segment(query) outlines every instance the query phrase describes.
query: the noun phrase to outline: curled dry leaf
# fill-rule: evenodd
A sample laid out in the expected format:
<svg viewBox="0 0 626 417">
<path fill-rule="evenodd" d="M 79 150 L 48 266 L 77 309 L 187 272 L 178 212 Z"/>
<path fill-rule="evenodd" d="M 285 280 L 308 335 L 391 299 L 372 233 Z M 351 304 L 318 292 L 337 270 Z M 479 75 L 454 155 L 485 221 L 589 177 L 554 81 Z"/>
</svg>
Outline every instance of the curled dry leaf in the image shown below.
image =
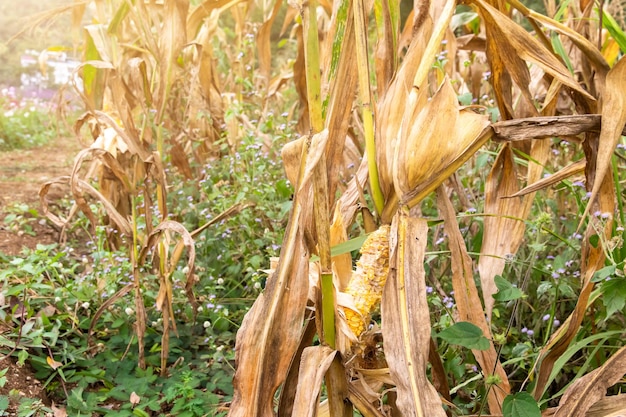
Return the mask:
<svg viewBox="0 0 626 417">
<path fill-rule="evenodd" d="M 558 59 L 554 54 L 528 32 L 501 12 L 483 0 L 477 0 L 476 4 L 480 7 L 482 16 L 484 17 L 488 32 L 492 32 L 491 40 L 496 43 L 498 51 L 508 57 L 518 57 L 523 60 L 537 65 L 561 83 L 573 89 L 591 101 L 595 101 L 594 97 L 584 90 L 572 77 L 568 70 Z M 511 74 L 520 88 L 527 88 L 527 84 L 519 84 L 524 82 L 523 73 L 527 74 L 527 68 L 525 64 L 523 68 L 518 65 Z"/>
<path fill-rule="evenodd" d="M 297 388 L 292 415 L 306 417 L 315 417 L 317 413 L 322 382 L 327 371 L 336 356 L 336 351 L 326 346 L 321 345 L 317 346 L 311 346 L 304 349 L 301 360 Z"/>
</svg>

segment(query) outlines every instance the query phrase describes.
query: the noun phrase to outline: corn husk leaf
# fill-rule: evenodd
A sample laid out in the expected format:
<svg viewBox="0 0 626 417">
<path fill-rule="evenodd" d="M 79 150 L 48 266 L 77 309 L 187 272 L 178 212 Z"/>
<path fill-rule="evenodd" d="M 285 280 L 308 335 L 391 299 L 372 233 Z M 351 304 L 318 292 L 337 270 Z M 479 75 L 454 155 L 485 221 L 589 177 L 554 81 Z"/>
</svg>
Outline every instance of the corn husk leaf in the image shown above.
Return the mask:
<svg viewBox="0 0 626 417">
<path fill-rule="evenodd" d="M 381 189 L 387 201 L 393 191 L 393 167 L 394 151 L 402 122 L 403 112 L 398 110 L 398 105 L 403 106 L 407 101 L 412 88 L 412 83 L 426 48 L 427 39 L 431 36 L 433 23 L 430 15 L 426 14 L 420 22 L 403 62 L 395 77 L 378 106 L 378 110 L 375 115 L 376 116 L 377 164 L 379 171 Z M 421 106 L 425 105 L 426 96 L 422 95 L 423 101 L 417 104 Z"/>
<path fill-rule="evenodd" d="M 449 81 L 445 80 L 439 90 L 409 124 L 410 128 L 403 130 L 401 139 L 395 150 L 393 170 L 394 187 L 400 198 L 401 204 L 406 203 L 412 206 L 416 204 L 444 181 L 482 146 L 490 136 L 489 122 L 487 117 L 459 108 L 456 94 Z"/>
<path fill-rule="evenodd" d="M 344 291 L 348 284 L 352 276 L 352 258 L 349 252 L 338 254 L 332 257 L 333 269 L 337 278 L 336 286 L 339 291 Z M 338 201 L 335 206 L 333 221 L 330 228 L 330 238 L 331 254 L 332 252 L 332 248 L 343 243 L 348 241 L 346 227 L 343 222 L 341 201 Z"/>
<path fill-rule="evenodd" d="M 386 358 L 391 376 L 397 387 L 397 406 L 402 415 L 433 416 L 445 417 L 441 401 L 437 392 L 427 378 L 426 371 L 430 337 L 430 317 L 426 294 L 424 260 L 428 228 L 426 220 L 408 217 L 407 213 L 403 211 L 395 216 L 390 233 L 390 273 L 385 287 L 381 306 L 383 338 Z"/>
</svg>

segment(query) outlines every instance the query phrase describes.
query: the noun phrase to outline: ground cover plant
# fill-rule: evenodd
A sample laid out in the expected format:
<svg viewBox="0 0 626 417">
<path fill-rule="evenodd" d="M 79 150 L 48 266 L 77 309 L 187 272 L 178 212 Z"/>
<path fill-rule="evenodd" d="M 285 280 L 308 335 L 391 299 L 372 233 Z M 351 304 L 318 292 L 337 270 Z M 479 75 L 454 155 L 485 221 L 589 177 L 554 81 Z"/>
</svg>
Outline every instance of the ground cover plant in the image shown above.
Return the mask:
<svg viewBox="0 0 626 417">
<path fill-rule="evenodd" d="M 399 2 L 268 2 L 96 2 L 94 22 L 84 27 L 83 113 L 74 131 L 89 147 L 77 154 L 72 172 L 42 185 L 40 210 L 60 232 L 61 244 L 38 247 L 2 261 L 2 352 L 34 368 L 61 412 L 71 415 L 289 416 L 492 415 L 516 416 L 610 414 L 623 409 L 624 257 L 623 175 L 626 114 L 626 47 L 620 2 L 546 2 L 541 14 L 516 1 L 417 2 L 405 10 Z M 49 192 L 60 185 L 70 193 L 67 201 L 54 205 Z M 86 2 L 67 7 L 80 27 Z M 21 408 L 44 414 L 53 408 L 23 403 Z M 22 227 L 18 214 L 8 220 Z"/>
<path fill-rule="evenodd" d="M 43 145 L 56 135 L 66 133 L 63 128 L 55 118 L 52 103 L 48 103 L 36 97 L 25 97 L 22 91 L 13 87 L 0 88 L 0 129 L 2 133 L 0 137 L 0 150 L 20 149 Z"/>
</svg>

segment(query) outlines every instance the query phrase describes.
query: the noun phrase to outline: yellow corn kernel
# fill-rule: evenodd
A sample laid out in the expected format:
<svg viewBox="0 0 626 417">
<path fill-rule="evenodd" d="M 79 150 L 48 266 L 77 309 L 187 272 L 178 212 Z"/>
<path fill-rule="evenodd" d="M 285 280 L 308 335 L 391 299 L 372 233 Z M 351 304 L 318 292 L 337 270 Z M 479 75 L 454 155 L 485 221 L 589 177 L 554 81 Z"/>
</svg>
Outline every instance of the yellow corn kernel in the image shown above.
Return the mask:
<svg viewBox="0 0 626 417">
<path fill-rule="evenodd" d="M 346 290 L 353 298 L 355 310 L 345 307 L 344 311 L 348 325 L 357 337 L 364 331 L 370 319 L 370 314 L 378 305 L 381 299 L 383 290 L 389 271 L 389 225 L 384 225 L 367 237 L 361 249 L 361 256 Z"/>
</svg>

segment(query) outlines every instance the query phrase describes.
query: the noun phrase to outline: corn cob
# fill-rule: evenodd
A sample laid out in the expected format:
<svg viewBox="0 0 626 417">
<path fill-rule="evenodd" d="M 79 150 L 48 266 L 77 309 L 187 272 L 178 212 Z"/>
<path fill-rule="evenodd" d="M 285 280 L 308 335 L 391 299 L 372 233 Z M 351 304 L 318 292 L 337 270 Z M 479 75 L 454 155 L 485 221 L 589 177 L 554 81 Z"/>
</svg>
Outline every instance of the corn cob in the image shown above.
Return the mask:
<svg viewBox="0 0 626 417">
<path fill-rule="evenodd" d="M 357 312 L 344 306 L 344 311 L 347 323 L 354 334 L 359 337 L 366 327 L 370 320 L 370 314 L 378 305 L 381 299 L 383 289 L 389 272 L 389 225 L 383 225 L 366 239 L 360 251 L 361 255 L 345 293 L 352 295 Z"/>
</svg>

